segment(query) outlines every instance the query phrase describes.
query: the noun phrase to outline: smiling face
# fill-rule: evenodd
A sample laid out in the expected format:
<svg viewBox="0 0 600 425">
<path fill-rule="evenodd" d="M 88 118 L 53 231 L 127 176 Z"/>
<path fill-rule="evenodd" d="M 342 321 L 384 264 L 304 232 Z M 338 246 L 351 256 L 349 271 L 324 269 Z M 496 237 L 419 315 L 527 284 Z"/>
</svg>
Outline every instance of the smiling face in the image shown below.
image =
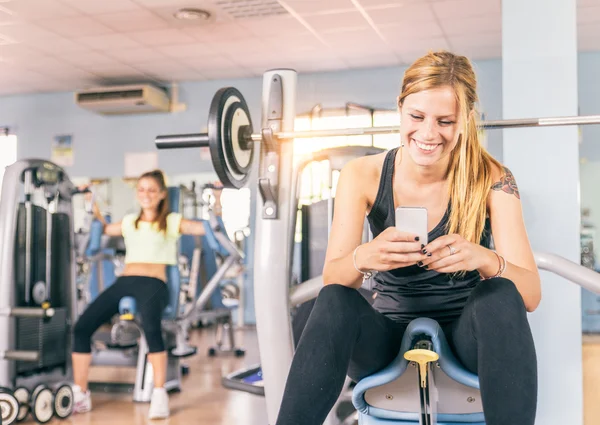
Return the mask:
<svg viewBox="0 0 600 425">
<path fill-rule="evenodd" d="M 161 186 L 154 178 L 148 177 L 143 177 L 138 180 L 137 187 L 137 199 L 142 209 L 156 211 L 161 201 L 165 198 L 166 194 L 164 190 L 161 190 Z"/>
<path fill-rule="evenodd" d="M 457 99 L 453 89 L 449 86 L 440 87 L 424 90 L 406 96 L 400 109 L 401 117 L 401 128 L 400 135 L 409 156 L 415 164 L 426 167 L 436 164 L 441 160 L 448 157 L 458 142 L 460 133 L 459 120 L 459 109 Z"/>
</svg>

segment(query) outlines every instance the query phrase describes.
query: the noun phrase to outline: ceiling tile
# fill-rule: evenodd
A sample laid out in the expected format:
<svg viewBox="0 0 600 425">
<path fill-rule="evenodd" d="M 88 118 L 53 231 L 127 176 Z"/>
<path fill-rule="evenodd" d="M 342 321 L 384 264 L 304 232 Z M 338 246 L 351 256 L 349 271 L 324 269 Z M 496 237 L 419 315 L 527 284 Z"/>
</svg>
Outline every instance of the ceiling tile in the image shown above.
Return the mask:
<svg viewBox="0 0 600 425">
<path fill-rule="evenodd" d="M 13 12 L 6 8 L 2 6 L 0 6 L 0 25 L 2 25 L 10 23 L 14 23 L 18 21 L 18 17 Z"/>
<path fill-rule="evenodd" d="M 173 58 L 196 58 L 209 57 L 217 54 L 218 50 L 216 50 L 207 44 L 203 43 L 195 43 L 193 44 L 188 44 L 165 46 L 160 46 L 155 48 L 160 52 L 166 56 Z"/>
<path fill-rule="evenodd" d="M 456 35 L 447 37 L 449 43 L 452 49 L 461 48 L 467 48 L 480 46 L 483 47 L 487 47 L 502 46 L 502 35 L 500 31 L 496 33 L 481 33 L 474 37 L 471 35 Z"/>
<path fill-rule="evenodd" d="M 91 81 L 98 77 L 92 74 L 63 61 L 48 57 L 43 57 L 36 60 L 32 60 L 18 65 L 19 72 L 24 75 L 28 75 L 28 73 L 33 73 L 41 75 L 43 77 L 35 79 L 42 80 L 48 78 L 54 80 L 63 80 L 67 81 L 71 79 L 87 79 Z"/>
<path fill-rule="evenodd" d="M 295 63 L 292 58 L 247 55 L 248 56 L 233 56 L 230 58 L 241 66 L 245 68 L 256 70 L 260 69 L 262 74 L 266 69 L 279 68 L 293 68 Z"/>
<path fill-rule="evenodd" d="M 429 51 L 444 50 L 449 50 L 450 47 L 446 39 L 442 37 L 432 37 L 432 38 L 405 40 L 394 44 L 393 50 L 402 57 L 407 52 L 415 52 L 420 51 L 422 56 Z"/>
<path fill-rule="evenodd" d="M 184 33 L 193 37 L 199 41 L 221 41 L 226 42 L 246 38 L 251 35 L 249 30 L 236 23 L 231 22 L 229 23 L 215 23 L 209 26 L 205 26 L 185 28 L 181 29 Z"/>
<path fill-rule="evenodd" d="M 189 44 L 195 41 L 193 37 L 178 29 L 165 29 L 161 30 L 158 30 L 128 33 L 127 36 L 146 46 L 160 46 L 176 44 Z"/>
<path fill-rule="evenodd" d="M 326 47 L 316 49 L 308 50 L 295 50 L 291 51 L 288 55 L 291 59 L 295 61 L 302 62 L 312 61 L 318 63 L 323 61 L 334 60 L 339 60 L 339 57 L 344 53 L 338 51 L 332 50 Z"/>
<path fill-rule="evenodd" d="M 357 11 L 349 11 L 351 12 L 346 12 L 322 14 L 307 16 L 304 18 L 308 24 L 318 32 L 322 33 L 327 32 L 334 32 L 340 29 L 349 28 L 365 28 L 369 27 L 369 24 L 362 14 Z"/>
<path fill-rule="evenodd" d="M 398 6 L 399 3 L 406 4 L 424 3 L 424 0 L 401 0 L 403 1 L 395 0 L 354 0 L 359 4 L 366 9 L 382 8 L 393 7 Z M 426 0 L 432 3 L 438 0 Z M 490 1 L 486 0 L 484 1 Z"/>
<path fill-rule="evenodd" d="M 479 33 L 494 32 L 500 32 L 502 27 L 502 21 L 501 16 L 492 15 L 490 16 L 484 16 L 461 19 L 450 19 L 439 22 L 446 36 L 468 34 L 474 36 Z"/>
<path fill-rule="evenodd" d="M 314 34 L 308 34 L 291 36 L 273 37 L 264 38 L 263 41 L 269 50 L 273 49 L 276 51 L 286 50 L 301 51 L 311 51 L 315 49 L 321 49 L 325 46 Z"/>
<path fill-rule="evenodd" d="M 87 37 L 83 37 L 78 40 L 79 42 L 88 46 L 93 49 L 104 51 L 109 51 L 113 49 L 124 49 L 140 47 L 139 43 L 124 35 L 120 34 L 108 34 L 106 35 Z"/>
<path fill-rule="evenodd" d="M 121 64 L 117 65 L 96 65 L 83 68 L 93 74 L 103 78 L 129 78 L 134 77 L 139 78 L 143 78 L 144 74 L 140 71 L 129 66 Z"/>
<path fill-rule="evenodd" d="M 374 9 L 366 9 L 367 13 L 376 25 L 392 24 L 397 25 L 411 24 L 417 22 L 429 22 L 435 20 L 432 8 L 428 3 L 411 3 L 398 6 L 398 5 L 390 7 L 385 7 Z"/>
<path fill-rule="evenodd" d="M 106 52 L 107 55 L 121 61 L 125 63 L 131 64 L 147 62 L 159 59 L 162 60 L 168 60 L 168 58 L 161 53 L 153 49 L 145 47 L 137 47 L 139 48 L 128 49 L 130 48 L 122 49 L 112 49 Z"/>
<path fill-rule="evenodd" d="M 30 21 L 56 18 L 82 16 L 81 12 L 55 0 L 18 0 L 18 1 L 7 3 L 3 3 L 3 7 L 15 13 L 16 18 Z"/>
<path fill-rule="evenodd" d="M 500 2 L 493 1 L 471 0 L 446 0 L 444 1 L 436 2 L 431 5 L 438 18 L 442 21 L 446 21 L 450 19 L 462 19 L 480 16 L 496 16 L 501 17 L 502 11 Z"/>
<path fill-rule="evenodd" d="M 348 64 L 342 60 L 330 58 L 326 59 L 317 61 L 311 60 L 301 60 L 295 61 L 295 70 L 301 73 L 330 71 L 333 70 L 344 69 L 348 67 Z"/>
<path fill-rule="evenodd" d="M 401 60 L 394 56 L 383 56 L 379 55 L 375 56 L 361 55 L 350 58 L 344 58 L 344 61 L 352 68 L 370 68 L 383 67 L 400 66 Z"/>
<path fill-rule="evenodd" d="M 235 41 L 218 41 L 207 44 L 213 52 L 218 53 L 234 54 L 247 55 L 265 56 L 264 53 L 268 51 L 268 47 L 264 40 L 254 37 L 249 36 L 244 39 Z"/>
<path fill-rule="evenodd" d="M 297 19 L 290 16 L 279 16 L 275 17 L 270 17 L 259 19 L 252 19 L 240 20 L 239 25 L 247 30 L 249 34 L 261 37 L 264 36 L 271 36 L 290 35 L 306 33 L 308 31 L 304 25 L 299 21 Z"/>
<path fill-rule="evenodd" d="M 34 49 L 27 46 L 21 45 L 11 44 L 13 45 L 0 45 L 0 57 L 4 61 L 17 64 L 24 63 L 31 60 L 35 60 L 37 58 L 45 56 L 38 51 Z"/>
<path fill-rule="evenodd" d="M 37 40 L 30 43 L 33 47 L 39 50 L 49 54 L 57 54 L 64 53 L 81 52 L 86 50 L 87 46 L 81 44 L 66 38 L 56 36 Z"/>
<path fill-rule="evenodd" d="M 295 12 L 301 15 L 312 15 L 327 12 L 355 11 L 356 7 L 352 4 L 351 0 L 325 0 L 327 1 L 319 0 L 284 0 L 284 3 L 290 7 Z"/>
<path fill-rule="evenodd" d="M 4 45 L 19 44 L 11 38 L 7 36 L 0 34 L 0 45 Z"/>
<path fill-rule="evenodd" d="M 330 46 L 333 48 L 338 48 L 342 46 L 346 47 L 351 46 L 356 43 L 357 46 L 375 46 L 383 42 L 372 28 L 361 28 L 353 30 L 325 33 L 321 34 L 322 39 Z"/>
<path fill-rule="evenodd" d="M 111 14 L 97 15 L 96 19 L 103 24 L 117 31 L 124 32 L 133 32 L 149 30 L 162 29 L 168 26 L 166 22 L 151 12 L 146 10 L 140 10 L 133 12 L 123 12 Z"/>
<path fill-rule="evenodd" d="M 131 0 L 61 0 L 61 2 L 66 4 L 73 8 L 78 10 L 86 14 L 91 15 L 103 14 L 126 11 L 140 10 L 140 7 Z"/>
<path fill-rule="evenodd" d="M 56 37 L 57 35 L 34 24 L 28 23 L 18 23 L 14 24 L 0 26 L 0 34 L 8 37 L 17 42 L 23 42 L 27 43 L 46 38 Z"/>
<path fill-rule="evenodd" d="M 153 8 L 167 7 L 171 6 L 190 7 L 205 7 L 214 3 L 206 0 L 134 0 L 139 4 L 146 7 Z"/>
<path fill-rule="evenodd" d="M 114 33 L 111 29 L 90 17 L 75 17 L 71 18 L 65 18 L 49 20 L 39 23 L 40 26 L 53 32 L 60 35 L 71 38 L 93 36 Z"/>
<path fill-rule="evenodd" d="M 578 34 L 578 38 L 583 39 L 593 38 L 600 39 L 600 25 L 594 24 L 584 24 L 578 26 L 577 30 Z"/>
<path fill-rule="evenodd" d="M 201 72 L 209 70 L 214 70 L 232 68 L 238 67 L 239 65 L 229 58 L 225 58 L 220 56 L 213 56 L 200 59 L 195 58 L 181 59 L 180 62 L 191 68 Z"/>
<path fill-rule="evenodd" d="M 444 33 L 436 21 L 427 21 L 425 22 L 418 22 L 396 25 L 382 25 L 378 27 L 380 31 L 389 43 L 393 45 L 395 44 L 404 45 L 408 43 L 412 40 L 421 39 L 440 38 L 444 36 Z"/>
<path fill-rule="evenodd" d="M 118 65 L 117 60 L 105 54 L 99 52 L 91 51 L 85 52 L 79 52 L 71 54 L 61 54 L 56 57 L 62 61 L 67 62 L 76 66 L 87 67 L 98 65 Z"/>
<path fill-rule="evenodd" d="M 144 73 L 150 73 L 167 72 L 181 70 L 190 70 L 190 67 L 185 66 L 180 63 L 173 61 L 169 61 L 159 60 L 155 60 L 142 63 L 137 63 L 132 67 Z"/>
<path fill-rule="evenodd" d="M 218 70 L 211 70 L 203 71 L 202 74 L 205 79 L 216 80 L 225 79 L 248 78 L 255 77 L 261 74 L 248 69 L 241 67 L 234 68 L 229 68 Z"/>
<path fill-rule="evenodd" d="M 600 1 L 597 6 L 585 7 L 581 7 L 578 9 L 577 20 L 578 25 L 592 23 L 600 23 Z"/>
<path fill-rule="evenodd" d="M 180 69 L 176 69 L 171 71 L 157 72 L 150 72 L 146 74 L 151 77 L 160 81 L 167 82 L 173 82 L 192 81 L 199 80 L 203 79 L 203 75 L 199 72 L 195 70 L 187 69 L 188 70 Z"/>
</svg>

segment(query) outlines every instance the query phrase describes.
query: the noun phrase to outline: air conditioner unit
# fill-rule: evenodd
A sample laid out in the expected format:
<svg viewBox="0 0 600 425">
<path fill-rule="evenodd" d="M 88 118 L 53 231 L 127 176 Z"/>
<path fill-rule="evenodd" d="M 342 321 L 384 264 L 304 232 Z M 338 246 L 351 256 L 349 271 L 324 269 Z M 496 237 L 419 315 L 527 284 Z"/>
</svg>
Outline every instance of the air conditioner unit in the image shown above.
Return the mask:
<svg viewBox="0 0 600 425">
<path fill-rule="evenodd" d="M 166 112 L 170 111 L 170 101 L 169 97 L 165 91 L 157 87 L 147 84 L 142 84 L 138 85 L 134 85 L 103 87 L 81 90 L 75 93 L 77 106 L 102 114 L 109 115 L 132 114 L 160 112 Z"/>
</svg>

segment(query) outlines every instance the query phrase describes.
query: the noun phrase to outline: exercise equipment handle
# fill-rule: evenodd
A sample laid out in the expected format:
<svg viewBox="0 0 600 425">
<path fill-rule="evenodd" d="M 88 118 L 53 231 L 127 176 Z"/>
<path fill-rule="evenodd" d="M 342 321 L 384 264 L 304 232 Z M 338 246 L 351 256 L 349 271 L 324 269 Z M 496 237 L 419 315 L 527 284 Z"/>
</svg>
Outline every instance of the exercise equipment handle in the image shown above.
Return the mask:
<svg viewBox="0 0 600 425">
<path fill-rule="evenodd" d="M 53 308 L 39 308 L 17 307 L 9 308 L 0 309 L 0 316 L 18 317 L 27 318 L 48 318 L 54 316 L 55 312 Z"/>
<path fill-rule="evenodd" d="M 167 149 L 186 148 L 209 147 L 209 137 L 207 133 L 197 133 L 195 134 L 165 135 L 157 136 L 155 140 L 155 144 L 158 149 Z"/>
<path fill-rule="evenodd" d="M 7 360 L 20 361 L 32 362 L 36 362 L 40 360 L 40 353 L 36 351 L 12 350 L 8 350 L 3 353 L 2 357 Z"/>
</svg>

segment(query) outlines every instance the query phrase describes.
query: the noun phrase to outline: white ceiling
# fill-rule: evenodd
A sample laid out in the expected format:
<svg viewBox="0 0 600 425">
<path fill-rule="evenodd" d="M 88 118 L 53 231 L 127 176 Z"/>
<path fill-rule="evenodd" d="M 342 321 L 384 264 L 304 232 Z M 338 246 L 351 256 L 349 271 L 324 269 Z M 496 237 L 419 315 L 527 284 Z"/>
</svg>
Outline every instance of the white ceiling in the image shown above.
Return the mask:
<svg viewBox="0 0 600 425">
<path fill-rule="evenodd" d="M 162 83 L 181 81 L 258 76 L 267 68 L 290 67 L 300 72 L 333 70 L 406 64 L 429 49 L 450 49 L 478 60 L 501 57 L 501 0 L 170 0 L 0 0 L 0 94 L 70 90 L 99 85 L 147 81 Z M 600 0 L 578 0 L 578 43 L 580 51 L 600 50 Z M 212 11 L 214 18 L 208 25 L 176 20 L 172 14 L 181 7 L 195 7 Z M 272 15 L 264 17 L 240 16 L 258 10 L 267 11 Z"/>
</svg>

